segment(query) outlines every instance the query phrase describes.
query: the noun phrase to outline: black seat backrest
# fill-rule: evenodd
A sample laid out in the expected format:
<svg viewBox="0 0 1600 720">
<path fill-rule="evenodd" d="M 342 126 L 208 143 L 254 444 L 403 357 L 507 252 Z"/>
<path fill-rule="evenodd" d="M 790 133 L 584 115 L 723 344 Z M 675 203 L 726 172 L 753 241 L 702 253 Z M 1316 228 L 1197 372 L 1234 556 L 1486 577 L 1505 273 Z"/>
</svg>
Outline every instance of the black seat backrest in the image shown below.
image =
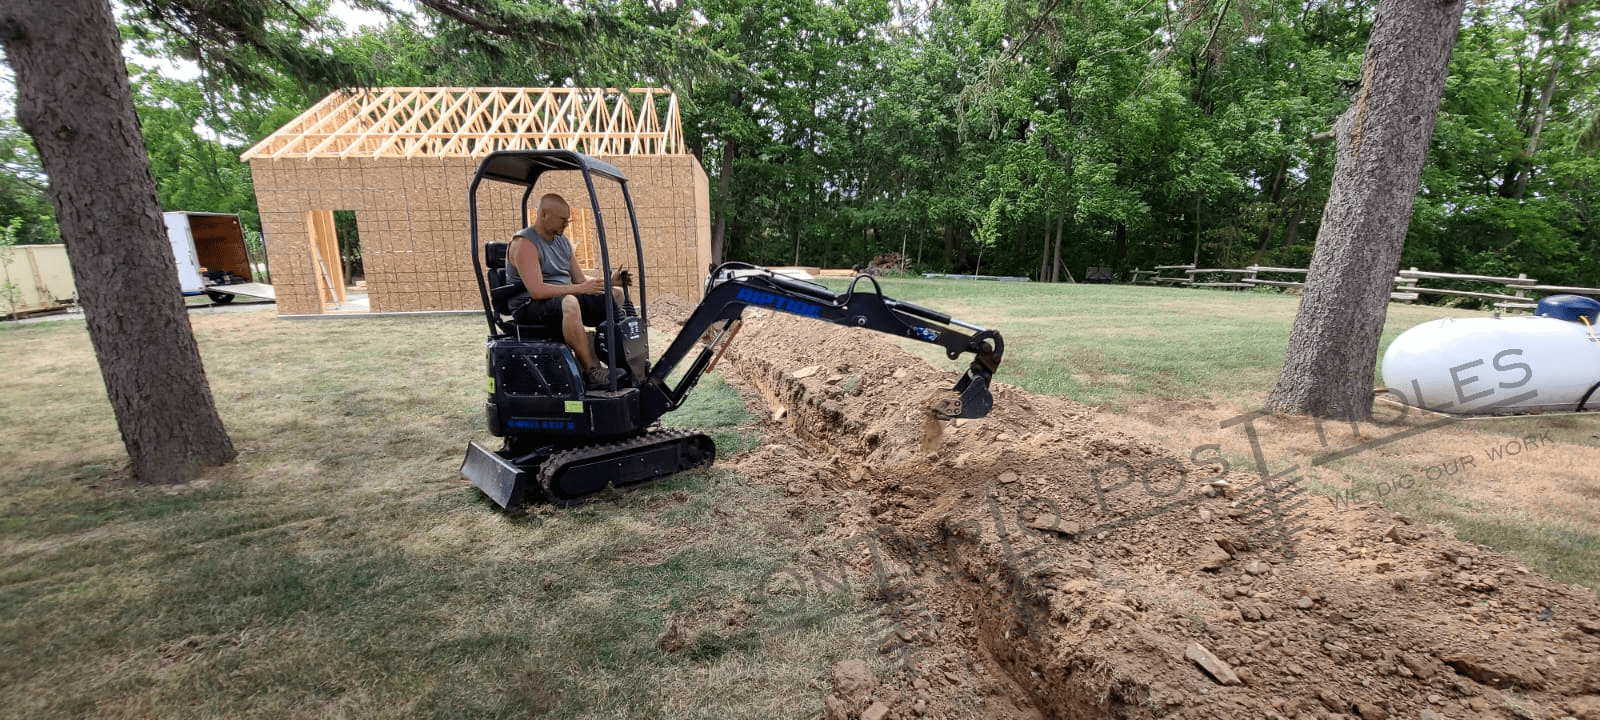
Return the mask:
<svg viewBox="0 0 1600 720">
<path fill-rule="evenodd" d="M 485 244 L 486 280 L 490 290 L 492 304 L 496 312 L 504 316 L 511 315 L 510 303 L 516 298 L 523 295 L 525 291 L 520 285 L 508 285 L 506 266 L 508 242 L 490 242 Z"/>
<path fill-rule="evenodd" d="M 489 242 L 485 244 L 485 254 L 486 266 L 491 269 L 503 269 L 506 263 L 508 246 L 508 242 Z"/>
</svg>

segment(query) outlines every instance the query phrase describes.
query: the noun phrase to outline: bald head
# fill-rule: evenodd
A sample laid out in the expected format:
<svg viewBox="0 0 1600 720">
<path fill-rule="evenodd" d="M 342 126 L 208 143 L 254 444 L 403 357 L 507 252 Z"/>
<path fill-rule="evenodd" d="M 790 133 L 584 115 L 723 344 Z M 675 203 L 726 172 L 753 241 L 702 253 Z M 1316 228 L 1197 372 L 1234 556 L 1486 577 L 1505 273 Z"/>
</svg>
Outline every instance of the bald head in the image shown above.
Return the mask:
<svg viewBox="0 0 1600 720">
<path fill-rule="evenodd" d="M 541 197 L 539 203 L 533 227 L 538 234 L 547 240 L 552 240 L 566 229 L 570 219 L 570 208 L 566 201 L 559 195 L 552 193 Z"/>
</svg>

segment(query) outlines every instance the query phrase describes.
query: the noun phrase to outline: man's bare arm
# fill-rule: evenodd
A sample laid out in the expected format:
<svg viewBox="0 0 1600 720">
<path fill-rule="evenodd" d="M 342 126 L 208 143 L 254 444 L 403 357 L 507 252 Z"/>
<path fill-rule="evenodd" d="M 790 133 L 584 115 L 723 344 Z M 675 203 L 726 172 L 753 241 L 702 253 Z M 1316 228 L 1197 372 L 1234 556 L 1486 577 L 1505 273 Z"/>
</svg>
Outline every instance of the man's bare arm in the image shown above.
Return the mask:
<svg viewBox="0 0 1600 720">
<path fill-rule="evenodd" d="M 534 241 L 521 236 L 515 236 L 508 251 L 508 255 L 521 276 L 530 298 L 543 299 L 565 295 L 593 294 L 603 291 L 598 283 L 590 283 L 578 280 L 583 276 L 574 262 L 573 275 L 575 281 L 573 285 L 548 284 L 543 281 L 542 269 L 537 248 L 530 246 Z"/>
</svg>

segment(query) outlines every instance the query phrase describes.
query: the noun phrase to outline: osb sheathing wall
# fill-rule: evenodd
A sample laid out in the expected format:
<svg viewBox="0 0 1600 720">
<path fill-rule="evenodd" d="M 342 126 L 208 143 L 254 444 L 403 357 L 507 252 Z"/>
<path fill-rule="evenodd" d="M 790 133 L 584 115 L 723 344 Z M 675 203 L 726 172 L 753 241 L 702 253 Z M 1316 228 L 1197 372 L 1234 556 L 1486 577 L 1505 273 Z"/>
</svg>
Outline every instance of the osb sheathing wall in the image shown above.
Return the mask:
<svg viewBox="0 0 1600 720">
<path fill-rule="evenodd" d="M 355 211 L 371 312 L 392 312 L 482 309 L 469 251 L 468 187 L 481 159 L 466 157 L 373 158 L 252 158 L 250 162 L 280 315 L 318 314 L 333 308 L 319 299 L 309 226 L 309 211 Z M 711 261 L 709 190 L 706 176 L 693 155 L 605 156 L 627 176 L 639 223 L 650 294 L 669 292 L 691 302 L 700 300 L 706 271 Z M 479 189 L 480 241 L 507 240 L 520 226 L 520 192 L 513 186 L 486 181 Z M 596 178 L 613 266 L 634 266 L 633 253 L 622 254 L 631 235 L 620 194 L 606 190 L 612 181 Z M 533 197 L 549 192 L 561 194 L 573 205 L 575 217 L 588 209 L 588 195 L 578 172 L 554 172 L 541 179 Z M 339 273 L 329 257 L 329 274 Z"/>
</svg>

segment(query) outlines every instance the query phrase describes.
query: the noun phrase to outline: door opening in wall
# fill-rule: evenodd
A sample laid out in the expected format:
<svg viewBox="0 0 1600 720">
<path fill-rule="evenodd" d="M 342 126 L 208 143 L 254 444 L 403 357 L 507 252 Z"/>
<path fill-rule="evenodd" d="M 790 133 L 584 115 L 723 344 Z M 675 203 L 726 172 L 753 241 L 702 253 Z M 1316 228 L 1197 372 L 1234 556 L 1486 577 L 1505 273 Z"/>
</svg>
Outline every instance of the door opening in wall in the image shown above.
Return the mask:
<svg viewBox="0 0 1600 720">
<path fill-rule="evenodd" d="M 307 213 L 308 230 L 310 235 L 310 263 L 324 312 L 370 312 L 370 306 L 356 213 L 350 210 L 314 210 Z"/>
</svg>

